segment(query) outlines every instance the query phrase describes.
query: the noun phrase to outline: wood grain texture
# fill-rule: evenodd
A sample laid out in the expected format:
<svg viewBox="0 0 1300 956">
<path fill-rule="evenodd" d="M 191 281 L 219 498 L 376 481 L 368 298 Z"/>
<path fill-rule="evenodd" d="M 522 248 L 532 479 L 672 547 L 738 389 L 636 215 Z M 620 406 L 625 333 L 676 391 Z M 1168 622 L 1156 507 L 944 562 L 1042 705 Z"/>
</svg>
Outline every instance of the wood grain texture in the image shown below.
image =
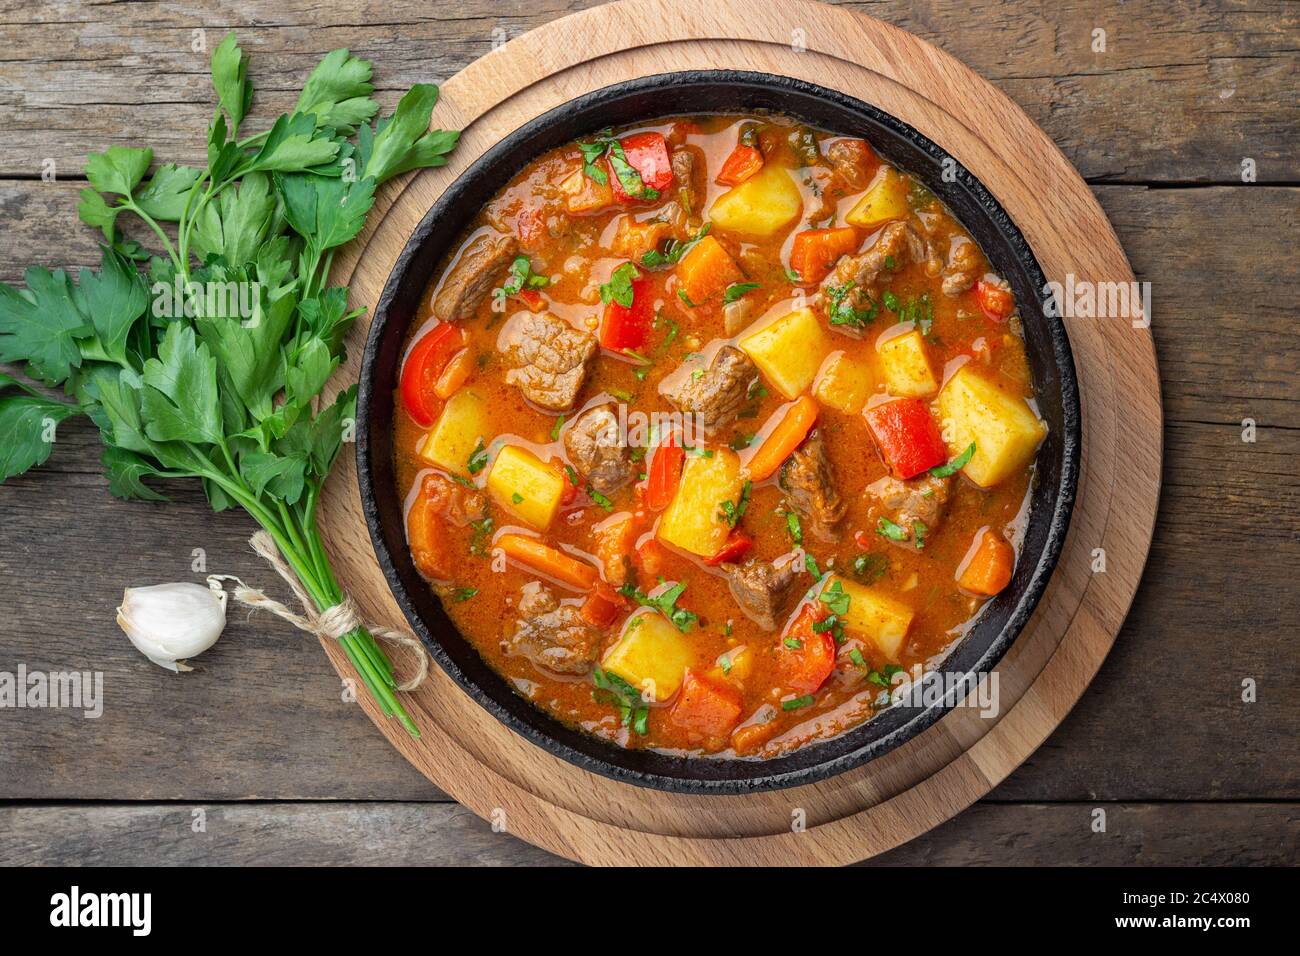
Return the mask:
<svg viewBox="0 0 1300 956">
<path fill-rule="evenodd" d="M 384 803 L 376 804 L 55 805 L 0 809 L 0 866 L 55 865 L 317 865 L 474 866 L 563 865 L 567 862 L 508 834 L 493 831 L 490 824 L 455 804 Z M 1286 843 L 1300 839 L 1300 808 L 1269 804 L 984 804 L 869 862 L 870 866 L 1134 865 L 1284 865 L 1293 861 Z M 1105 810 L 1105 833 L 1093 832 L 1095 810 Z M 195 832 L 196 810 L 202 810 L 202 832 Z"/>
<path fill-rule="evenodd" d="M 1118 181 L 1239 182 L 1243 157 L 1255 159 L 1260 181 L 1300 180 L 1300 157 L 1292 147 L 1300 108 L 1294 93 L 1300 8 L 1283 0 L 1264 0 L 1244 6 L 1232 0 L 1178 0 L 1168 3 L 1098 5 L 1090 0 L 1005 0 L 973 11 L 964 0 L 885 0 L 845 5 L 879 17 L 934 43 L 998 85 L 1063 149 L 1085 178 Z M 161 156 L 176 161 L 201 162 L 202 136 L 212 111 L 205 53 L 193 51 L 194 30 L 202 30 L 209 51 L 233 25 L 253 59 L 261 116 L 289 108 L 303 78 L 323 53 L 342 45 L 377 63 L 380 98 L 388 107 L 413 82 L 445 79 L 506 37 L 511 38 L 567 12 L 593 5 L 589 0 L 540 4 L 511 0 L 411 3 L 350 0 L 323 8 L 310 0 L 252 3 L 247 0 L 175 0 L 166 4 L 94 4 L 65 0 L 38 5 L 9 0 L 0 4 L 0 129 L 7 131 L 0 176 L 39 176 L 44 159 L 53 159 L 61 177 L 78 174 L 89 143 L 133 145 L 142 129 Z M 1093 30 L 1106 30 L 1106 52 L 1094 52 Z"/>
</svg>

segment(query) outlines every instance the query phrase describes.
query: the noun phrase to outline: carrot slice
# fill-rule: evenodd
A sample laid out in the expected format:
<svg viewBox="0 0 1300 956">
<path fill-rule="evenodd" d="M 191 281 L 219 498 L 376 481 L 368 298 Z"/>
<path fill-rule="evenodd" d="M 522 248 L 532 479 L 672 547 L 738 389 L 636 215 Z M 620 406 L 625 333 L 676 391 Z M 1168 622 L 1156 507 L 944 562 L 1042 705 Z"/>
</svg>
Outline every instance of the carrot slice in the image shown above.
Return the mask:
<svg viewBox="0 0 1300 956">
<path fill-rule="evenodd" d="M 851 226 L 845 227 L 808 230 L 796 234 L 790 257 L 791 266 L 799 275 L 803 282 L 809 284 L 819 282 L 827 276 L 841 256 L 856 251 L 859 241 L 857 230 Z"/>
<path fill-rule="evenodd" d="M 503 534 L 495 543 L 508 557 L 575 589 L 585 591 L 594 587 L 598 579 L 597 571 L 593 566 L 568 555 L 533 538 L 515 534 Z"/>
<path fill-rule="evenodd" d="M 967 591 L 984 596 L 993 596 L 1005 588 L 1010 581 L 1014 567 L 1015 559 L 1014 551 L 1009 542 L 986 526 L 976 533 L 971 547 L 958 570 L 957 579 L 959 586 Z"/>
<path fill-rule="evenodd" d="M 686 296 L 685 304 L 689 307 L 702 305 L 715 299 L 720 302 L 725 289 L 732 284 L 744 280 L 745 276 L 719 241 L 710 234 L 697 241 L 676 266 L 677 289 Z"/>
<path fill-rule="evenodd" d="M 439 376 L 434 387 L 434 392 L 437 397 L 445 401 L 458 391 L 470 377 L 474 369 L 475 361 L 470 348 L 463 348 L 452 357 Z"/>
<path fill-rule="evenodd" d="M 679 696 L 670 713 L 670 722 L 684 731 L 695 741 L 709 741 L 727 737 L 739 721 L 743 707 L 741 695 L 736 689 L 710 680 L 688 669 L 683 682 Z"/>
<path fill-rule="evenodd" d="M 808 396 L 802 396 L 790 406 L 784 417 L 750 459 L 747 468 L 751 480 L 757 482 L 765 479 L 775 472 L 789 455 L 799 446 L 815 423 L 818 412 L 818 406 L 815 400 Z"/>
</svg>

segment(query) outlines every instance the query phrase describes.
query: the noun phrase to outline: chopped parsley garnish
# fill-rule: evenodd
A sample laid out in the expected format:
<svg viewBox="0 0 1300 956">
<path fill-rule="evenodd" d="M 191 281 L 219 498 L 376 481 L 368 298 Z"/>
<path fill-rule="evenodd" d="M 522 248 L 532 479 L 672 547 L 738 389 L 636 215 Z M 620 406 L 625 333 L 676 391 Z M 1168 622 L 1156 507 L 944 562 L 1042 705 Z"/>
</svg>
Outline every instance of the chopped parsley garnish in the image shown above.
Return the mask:
<svg viewBox="0 0 1300 956">
<path fill-rule="evenodd" d="M 524 499 L 522 495 L 517 492 L 512 494 L 512 502 L 515 504 L 521 504 Z"/>
<path fill-rule="evenodd" d="M 612 302 L 629 309 L 633 304 L 634 294 L 633 282 L 639 277 L 639 272 L 633 263 L 626 262 L 615 268 L 611 275 L 609 281 L 600 286 L 601 301 L 606 304 Z"/>
<path fill-rule="evenodd" d="M 885 537 L 895 541 L 905 541 L 909 539 L 910 533 L 903 527 L 884 517 L 879 517 L 877 528 L 878 533 Z"/>
<path fill-rule="evenodd" d="M 585 489 L 588 496 L 599 506 L 608 512 L 613 512 L 613 505 L 611 501 L 608 497 L 596 490 L 589 484 Z"/>
<path fill-rule="evenodd" d="M 473 530 L 470 539 L 470 550 L 473 555 L 481 557 L 487 555 L 487 543 L 493 532 L 494 528 L 493 520 L 490 515 L 478 520 L 469 522 Z"/>
<path fill-rule="evenodd" d="M 796 650 L 802 648 L 802 642 L 793 637 L 786 637 L 783 642 L 784 646 L 790 649 Z"/>
<path fill-rule="evenodd" d="M 886 290 L 882 296 L 882 302 L 885 308 L 896 313 L 900 311 L 900 303 L 897 297 L 892 291 Z"/>
<path fill-rule="evenodd" d="M 625 390 L 610 387 L 605 390 L 613 397 L 624 403 L 631 403 L 634 398 L 633 394 Z"/>
<path fill-rule="evenodd" d="M 607 129 L 598 134 L 589 142 L 578 142 L 578 147 L 582 153 L 584 162 L 583 171 L 586 176 L 602 186 L 608 182 L 607 173 L 596 163 L 605 156 L 610 168 L 618 179 L 623 191 L 634 198 L 650 201 L 659 199 L 659 190 L 646 186 L 637 169 L 628 162 L 622 144 L 612 136 L 612 131 Z"/>
<path fill-rule="evenodd" d="M 550 433 L 550 438 L 553 442 L 558 439 L 563 425 L 567 417 L 561 414 L 556 420 Z"/>
<path fill-rule="evenodd" d="M 805 553 L 805 566 L 809 573 L 816 581 L 820 581 L 823 575 L 819 569 L 815 558 L 809 553 Z"/>
<path fill-rule="evenodd" d="M 733 450 L 739 451 L 748 448 L 756 436 L 752 434 L 747 435 L 742 433 L 733 437 L 729 443 L 729 447 Z"/>
<path fill-rule="evenodd" d="M 887 556 L 864 553 L 855 558 L 852 565 L 855 576 L 867 583 L 876 581 L 883 577 L 890 565 Z"/>
<path fill-rule="evenodd" d="M 960 455 L 946 463 L 929 469 L 929 473 L 935 477 L 940 478 L 950 477 L 963 468 L 972 458 L 976 450 L 976 443 L 972 442 Z"/>
<path fill-rule="evenodd" d="M 866 307 L 861 306 L 862 294 L 853 295 L 855 283 L 851 281 L 842 286 L 830 287 L 826 291 L 830 300 L 829 319 L 831 325 L 845 326 L 859 328 L 865 327 L 875 318 L 877 306 L 868 296 Z M 856 298 L 858 305 L 853 304 Z"/>
<path fill-rule="evenodd" d="M 693 302 L 684 289 L 680 288 L 677 291 L 677 295 L 682 302 L 689 308 L 692 308 L 696 307 L 697 303 Z"/>
<path fill-rule="evenodd" d="M 786 521 L 788 530 L 795 545 L 801 545 L 803 542 L 803 535 L 799 516 L 793 512 L 789 512 L 786 516 Z"/>
<path fill-rule="evenodd" d="M 915 519 L 912 524 L 912 528 L 915 539 L 917 550 L 925 548 L 925 536 L 928 532 L 928 527 L 924 522 L 919 519 Z"/>
<path fill-rule="evenodd" d="M 685 456 L 709 459 L 714 457 L 713 450 L 697 446 L 689 446 L 682 448 Z"/>
<path fill-rule="evenodd" d="M 453 590 L 451 594 L 451 601 L 458 603 L 466 601 L 474 597 L 478 592 L 478 588 L 468 587 L 461 587 Z"/>
<path fill-rule="evenodd" d="M 848 657 L 855 666 L 862 668 L 867 667 L 866 662 L 859 648 L 855 647 L 849 651 Z"/>
<path fill-rule="evenodd" d="M 724 675 L 729 674 L 733 666 L 729 654 L 724 654 L 718 659 L 718 663 Z"/>
<path fill-rule="evenodd" d="M 836 580 L 819 595 L 819 600 L 829 608 L 836 617 L 844 617 L 848 612 L 850 601 L 850 595 L 844 592 L 840 581 Z"/>
<path fill-rule="evenodd" d="M 721 502 L 719 516 L 732 528 L 736 527 L 748 506 L 752 490 L 752 483 L 749 479 L 743 484 L 739 500 L 735 503 L 729 500 Z"/>
<path fill-rule="evenodd" d="M 754 282 L 737 282 L 727 286 L 723 296 L 723 304 L 729 304 L 738 300 L 749 292 L 759 288 L 759 284 Z"/>
<path fill-rule="evenodd" d="M 894 664 L 890 664 L 883 667 L 883 672 L 874 670 L 869 673 L 867 678 L 870 682 L 887 689 L 892 687 L 892 676 L 903 671 L 901 666 Z"/>
<path fill-rule="evenodd" d="M 653 597 L 648 596 L 633 584 L 629 582 L 619 589 L 620 594 L 645 607 L 655 608 L 665 615 L 683 633 L 687 632 L 691 625 L 698 622 L 698 616 L 690 611 L 676 606 L 677 601 L 686 589 L 686 583 L 678 583 L 665 591 Z"/>
<path fill-rule="evenodd" d="M 518 294 L 525 289 L 538 289 L 543 288 L 550 284 L 550 278 L 532 273 L 530 260 L 527 256 L 521 255 L 515 258 L 510 267 L 507 281 L 492 293 L 499 300 Z"/>
<path fill-rule="evenodd" d="M 666 243 L 662 252 L 657 249 L 651 250 L 642 255 L 641 261 L 644 266 L 651 269 L 656 269 L 664 266 L 676 264 L 691 248 L 707 235 L 711 227 L 711 223 L 705 223 L 693 238 L 685 242 L 681 242 L 675 239 L 671 239 Z"/>
<path fill-rule="evenodd" d="M 798 285 L 802 283 L 802 278 L 798 272 L 792 268 L 786 267 L 784 270 L 787 280 L 792 284 Z"/>
<path fill-rule="evenodd" d="M 488 459 L 488 454 L 485 447 L 484 439 L 480 436 L 467 462 L 467 467 L 470 474 L 475 475 L 479 473 L 486 466 Z"/>
<path fill-rule="evenodd" d="M 643 736 L 647 733 L 647 724 L 649 708 L 638 690 L 616 674 L 594 667 L 592 673 L 592 679 L 597 689 L 593 691 L 592 698 L 598 702 L 608 702 L 613 704 L 619 712 L 623 726 L 631 726 L 636 733 Z"/>
<path fill-rule="evenodd" d="M 814 697 L 811 695 L 806 695 L 799 697 L 781 701 L 782 710 L 789 711 L 809 706 L 814 703 Z"/>
<path fill-rule="evenodd" d="M 570 465 L 566 465 L 564 466 L 570 484 L 576 487 L 579 483 L 579 478 L 574 468 Z"/>
</svg>

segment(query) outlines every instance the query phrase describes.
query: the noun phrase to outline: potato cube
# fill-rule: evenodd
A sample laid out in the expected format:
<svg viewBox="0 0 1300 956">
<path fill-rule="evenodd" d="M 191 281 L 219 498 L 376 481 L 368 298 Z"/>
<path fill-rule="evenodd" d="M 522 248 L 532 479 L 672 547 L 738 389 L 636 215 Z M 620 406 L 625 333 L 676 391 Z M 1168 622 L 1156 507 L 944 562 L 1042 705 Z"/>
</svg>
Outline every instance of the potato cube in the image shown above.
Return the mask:
<svg viewBox="0 0 1300 956">
<path fill-rule="evenodd" d="M 952 458 L 959 455 L 973 442 L 977 449 L 962 470 L 966 477 L 981 487 L 992 487 L 1015 473 L 1031 461 L 1047 432 L 1046 425 L 1037 418 L 1025 400 L 1019 393 L 988 377 L 968 364 L 963 366 L 951 377 L 938 396 L 937 406 L 945 442 Z"/>
<path fill-rule="evenodd" d="M 722 502 L 737 503 L 743 486 L 739 456 L 728 448 L 713 448 L 710 457 L 691 455 L 686 456 L 679 485 L 674 498 L 664 512 L 656 536 L 669 544 L 705 558 L 712 557 L 720 551 L 731 530 L 723 514 Z"/>
<path fill-rule="evenodd" d="M 926 398 L 938 392 L 939 385 L 928 357 L 926 346 L 919 330 L 914 329 L 878 342 L 877 349 L 888 393 L 896 397 Z"/>
<path fill-rule="evenodd" d="M 849 356 L 842 350 L 831 354 L 821 367 L 813 391 L 814 396 L 823 404 L 848 414 L 859 414 L 873 390 L 873 379 L 870 368 L 864 363 Z"/>
<path fill-rule="evenodd" d="M 717 229 L 754 236 L 771 236 L 798 218 L 802 210 L 802 197 L 795 182 L 786 170 L 775 164 L 768 164 L 760 172 L 718 197 L 710 209 L 709 218 Z"/>
<path fill-rule="evenodd" d="M 605 655 L 601 663 L 603 669 L 617 675 L 633 686 L 661 702 L 671 698 L 681 686 L 686 668 L 693 664 L 695 655 L 690 640 L 659 612 L 645 609 L 629 617 L 618 640 Z"/>
<path fill-rule="evenodd" d="M 750 357 L 780 394 L 791 400 L 799 397 L 811 386 L 824 360 L 832 347 L 828 334 L 823 328 L 816 315 L 809 307 L 794 311 L 743 337 L 737 343 Z"/>
<path fill-rule="evenodd" d="M 847 612 L 840 616 L 846 629 L 870 639 L 888 660 L 896 661 L 913 617 L 913 611 L 909 606 L 875 589 L 835 575 L 829 575 L 823 585 L 823 593 L 837 583 L 848 598 Z"/>
<path fill-rule="evenodd" d="M 849 224 L 866 229 L 874 229 L 890 221 L 905 219 L 910 215 L 908 196 L 909 187 L 904 177 L 896 169 L 882 164 L 862 197 L 844 218 Z"/>
<path fill-rule="evenodd" d="M 586 175 L 581 166 L 559 183 L 559 188 L 565 194 L 566 210 L 572 214 L 591 213 L 614 205 L 613 191 L 608 181 L 603 185 L 596 182 Z"/>
<path fill-rule="evenodd" d="M 753 670 L 755 660 L 757 653 L 747 645 L 741 645 L 727 650 L 716 659 L 715 664 L 707 673 L 710 678 L 720 681 L 728 682 L 743 687 Z"/>
<path fill-rule="evenodd" d="M 564 489 L 565 479 L 561 473 L 526 449 L 512 445 L 505 445 L 498 453 L 487 478 L 487 490 L 493 501 L 510 514 L 539 531 L 547 529 L 557 512 Z"/>
<path fill-rule="evenodd" d="M 459 390 L 447 401 L 433 428 L 425 435 L 418 448 L 419 457 L 428 464 L 456 475 L 467 475 L 470 458 L 481 439 L 486 444 L 494 436 L 486 404 L 483 398 L 473 391 Z"/>
</svg>

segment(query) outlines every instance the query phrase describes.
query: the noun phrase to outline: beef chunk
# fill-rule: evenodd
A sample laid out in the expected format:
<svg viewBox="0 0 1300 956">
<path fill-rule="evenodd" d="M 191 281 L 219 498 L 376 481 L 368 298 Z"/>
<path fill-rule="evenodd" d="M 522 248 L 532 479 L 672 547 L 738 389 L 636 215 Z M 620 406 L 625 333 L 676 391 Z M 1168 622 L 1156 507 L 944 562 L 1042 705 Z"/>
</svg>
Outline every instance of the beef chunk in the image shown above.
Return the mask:
<svg viewBox="0 0 1300 956">
<path fill-rule="evenodd" d="M 911 260 L 922 261 L 928 258 L 926 243 L 910 224 L 895 221 L 887 225 L 881 230 L 873 244 L 865 252 L 843 255 L 821 285 L 823 290 L 844 286 L 852 282 L 855 288 L 864 289 L 874 284 L 881 271 L 885 270 L 888 259 L 892 259 L 896 267 L 901 267 Z"/>
<path fill-rule="evenodd" d="M 949 296 L 955 296 L 969 289 L 974 283 L 982 268 L 980 254 L 977 246 L 970 240 L 961 236 L 952 238 L 946 262 L 943 267 L 942 291 Z"/>
<path fill-rule="evenodd" d="M 867 486 L 864 492 L 878 500 L 883 516 L 908 531 L 909 536 L 906 540 L 893 542 L 917 551 L 918 540 L 924 541 L 935 533 L 941 524 L 952 487 L 953 478 L 938 478 L 928 474 L 902 481 L 887 475 Z"/>
<path fill-rule="evenodd" d="M 678 186 L 678 200 L 686 210 L 689 217 L 699 210 L 694 183 L 694 172 L 697 165 L 695 155 L 687 148 L 683 147 L 674 151 L 671 158 L 671 166 L 674 178 Z"/>
<path fill-rule="evenodd" d="M 758 370 L 749 357 L 737 347 L 726 345 L 717 352 L 707 369 L 699 375 L 688 375 L 666 388 L 661 384 L 661 394 L 683 414 L 700 414 L 706 434 L 712 435 L 733 423 L 748 400 L 750 391 L 758 380 Z"/>
<path fill-rule="evenodd" d="M 526 398 L 542 409 L 552 412 L 563 412 L 573 408 L 585 378 L 588 364 L 596 352 L 596 339 L 589 333 L 575 329 L 566 322 L 548 313 L 521 312 L 512 317 L 503 328 L 497 345 L 511 367 L 505 374 L 506 383 L 518 386 Z"/>
<path fill-rule="evenodd" d="M 512 235 L 488 232 L 472 241 L 445 277 L 432 305 L 434 316 L 442 322 L 461 321 L 470 318 L 493 287 L 502 270 L 512 263 L 518 252 L 518 242 Z"/>
<path fill-rule="evenodd" d="M 731 594 L 744 613 L 766 630 L 775 630 L 794 588 L 797 571 L 794 560 L 787 560 L 780 564 L 754 559 L 742 565 L 726 564 L 722 566 L 727 575 Z"/>
<path fill-rule="evenodd" d="M 814 429 L 804 441 L 782 465 L 779 482 L 790 504 L 807 523 L 815 536 L 833 541 L 837 536 L 835 527 L 844 517 L 846 504 L 834 486 L 834 476 L 824 443 L 818 430 Z"/>
<path fill-rule="evenodd" d="M 631 456 L 631 450 L 623 440 L 619 430 L 616 411 L 613 403 L 605 403 L 583 412 L 564 433 L 564 445 L 572 463 L 594 489 L 604 495 L 611 495 L 632 480 L 637 471 Z"/>
<path fill-rule="evenodd" d="M 867 170 L 863 162 L 870 155 L 870 148 L 860 140 L 842 140 L 834 141 L 827 149 L 827 157 L 839 178 L 854 190 L 864 189 L 868 184 Z"/>
<path fill-rule="evenodd" d="M 526 583 L 521 591 L 516 610 L 516 620 L 508 628 L 508 633 L 501 643 L 503 651 L 510 656 L 523 656 L 544 669 L 561 674 L 585 674 L 590 670 L 599 650 L 601 633 L 585 622 L 576 606 L 560 604 L 551 591 L 538 581 Z"/>
</svg>

